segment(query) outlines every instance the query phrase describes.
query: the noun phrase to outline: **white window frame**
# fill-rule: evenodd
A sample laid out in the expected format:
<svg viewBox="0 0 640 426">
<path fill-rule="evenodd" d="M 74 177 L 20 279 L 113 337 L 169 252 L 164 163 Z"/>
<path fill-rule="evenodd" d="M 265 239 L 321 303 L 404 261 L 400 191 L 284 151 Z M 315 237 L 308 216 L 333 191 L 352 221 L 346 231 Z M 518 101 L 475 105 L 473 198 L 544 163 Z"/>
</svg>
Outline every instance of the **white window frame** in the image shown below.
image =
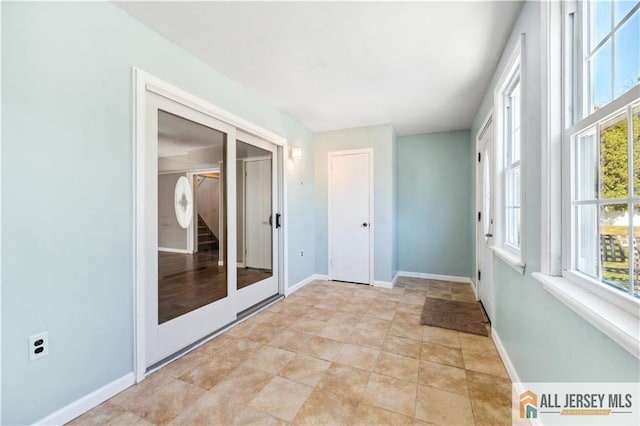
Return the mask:
<svg viewBox="0 0 640 426">
<path fill-rule="evenodd" d="M 494 94 L 494 103 L 495 143 L 494 147 L 495 181 L 495 219 L 496 223 L 493 250 L 496 256 L 520 273 L 524 273 L 525 267 L 525 207 L 524 180 L 525 166 L 525 137 L 526 133 L 524 120 L 526 104 L 526 97 L 524 68 L 522 62 L 524 47 L 524 34 L 522 34 L 509 58 L 504 72 L 496 86 Z M 520 242 L 519 248 L 507 243 L 506 187 L 507 167 L 520 167 Z M 519 144 L 520 158 L 518 162 L 512 164 L 507 162 L 507 145 L 510 141 L 510 135 L 507 135 L 506 97 L 510 95 L 510 90 L 519 83 L 520 97 L 520 133 Z"/>
<path fill-rule="evenodd" d="M 571 137 L 595 124 L 615 115 L 629 104 L 640 98 L 640 86 L 637 86 L 589 116 L 581 119 L 586 107 L 586 77 L 585 66 L 579 66 L 584 57 L 582 47 L 586 34 L 583 23 L 587 16 L 581 15 L 580 4 L 570 1 L 541 3 L 542 61 L 542 224 L 542 272 L 531 274 L 542 283 L 545 289 L 637 358 L 640 358 L 640 304 L 637 298 L 588 277 L 573 270 L 573 235 L 571 182 L 573 161 Z M 569 39 L 571 34 L 577 34 L 577 39 Z M 560 81 L 571 82 L 563 85 Z"/>
</svg>

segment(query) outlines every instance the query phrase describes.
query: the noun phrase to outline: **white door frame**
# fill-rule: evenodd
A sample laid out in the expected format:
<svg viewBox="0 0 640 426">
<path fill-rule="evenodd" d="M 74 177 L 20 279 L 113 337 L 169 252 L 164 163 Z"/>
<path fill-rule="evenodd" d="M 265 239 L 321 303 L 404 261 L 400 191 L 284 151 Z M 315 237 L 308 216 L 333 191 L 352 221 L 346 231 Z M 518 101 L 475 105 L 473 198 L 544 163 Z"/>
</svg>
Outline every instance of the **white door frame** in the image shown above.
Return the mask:
<svg viewBox="0 0 640 426">
<path fill-rule="evenodd" d="M 187 238 L 187 253 L 193 254 L 197 252 L 198 241 L 197 222 L 197 192 L 198 188 L 194 184 L 194 177 L 201 174 L 210 173 L 220 173 L 220 168 L 213 168 L 211 169 L 207 169 L 200 171 L 190 171 L 186 173 L 187 178 L 192 186 L 194 205 L 192 221 L 189 223 Z M 221 210 L 219 205 L 218 209 L 220 214 Z"/>
<path fill-rule="evenodd" d="M 133 182 L 132 186 L 133 222 L 133 248 L 132 253 L 134 302 L 133 307 L 134 342 L 133 349 L 133 369 L 136 383 L 142 382 L 146 375 L 145 326 L 145 277 L 147 273 L 144 263 L 145 255 L 144 239 L 147 220 L 145 209 L 146 166 L 144 161 L 149 142 L 146 133 L 146 93 L 151 92 L 159 95 L 234 126 L 240 131 L 258 136 L 278 146 L 279 152 L 284 152 L 283 147 L 287 147 L 287 139 L 241 118 L 135 67 L 132 67 L 133 111 L 132 139 L 133 143 L 132 162 Z M 279 292 L 285 294 L 288 277 L 288 260 L 286 243 L 287 231 L 286 220 L 282 227 L 279 251 L 281 271 L 280 275 Z M 283 217 L 287 217 L 286 183 L 287 179 L 286 170 L 281 156 L 278 166 L 279 176 L 280 207 Z"/>
<path fill-rule="evenodd" d="M 475 269 L 472 281 L 475 285 L 473 286 L 476 298 L 476 300 L 480 301 L 479 282 L 477 273 L 479 266 L 479 253 L 480 239 L 478 238 L 479 230 L 482 226 L 482 222 L 478 220 L 477 214 L 480 210 L 482 205 L 482 197 L 483 189 L 479 183 L 481 181 L 480 177 L 483 171 L 479 166 L 479 162 L 476 158 L 475 162 L 476 166 L 476 180 L 475 221 Z M 477 156 L 480 151 L 481 153 L 479 146 L 481 137 L 483 136 L 487 127 L 493 120 L 493 108 L 491 108 L 481 125 L 475 139 L 475 152 Z M 491 211 L 493 212 L 495 205 L 495 198 L 494 185 L 491 186 L 492 196 Z M 494 158 L 491 158 L 490 167 L 494 167 L 493 162 Z"/>
<path fill-rule="evenodd" d="M 332 203 L 332 191 L 330 181 L 332 171 L 331 168 L 333 158 L 338 156 L 358 154 L 368 154 L 370 175 L 369 173 L 369 230 L 370 234 L 369 243 L 369 285 L 374 285 L 374 244 L 375 234 L 374 211 L 374 152 L 373 148 L 359 149 L 328 152 L 327 173 L 328 203 L 327 207 L 328 227 L 327 237 L 328 253 L 328 279 L 332 280 L 333 273 L 331 261 L 332 257 L 332 250 L 330 238 L 332 229 L 331 211 Z"/>
</svg>

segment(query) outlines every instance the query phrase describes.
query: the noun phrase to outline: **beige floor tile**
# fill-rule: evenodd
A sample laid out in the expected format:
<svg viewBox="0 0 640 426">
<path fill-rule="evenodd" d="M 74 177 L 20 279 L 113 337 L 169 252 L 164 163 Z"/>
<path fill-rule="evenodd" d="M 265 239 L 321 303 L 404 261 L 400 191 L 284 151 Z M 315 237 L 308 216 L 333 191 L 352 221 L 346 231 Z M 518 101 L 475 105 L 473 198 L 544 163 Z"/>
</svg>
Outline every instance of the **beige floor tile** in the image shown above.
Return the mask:
<svg viewBox="0 0 640 426">
<path fill-rule="evenodd" d="M 510 406 L 505 406 L 495 405 L 476 399 L 471 399 L 475 424 L 479 426 L 507 426 L 512 425 L 512 415 Z"/>
<path fill-rule="evenodd" d="M 203 389 L 208 390 L 225 379 L 229 374 L 243 363 L 243 358 L 236 358 L 222 359 L 217 356 L 216 357 L 212 357 L 206 362 L 201 364 L 179 377 L 181 381 L 195 385 Z"/>
<path fill-rule="evenodd" d="M 252 407 L 279 418 L 288 421 L 292 421 L 311 393 L 314 388 L 277 376 L 248 404 Z"/>
<path fill-rule="evenodd" d="M 207 393 L 187 408 L 182 410 L 173 420 L 170 424 L 173 425 L 226 425 L 231 423 L 232 421 L 245 406 L 237 401 L 227 399 L 220 395 L 212 393 Z"/>
<path fill-rule="evenodd" d="M 450 365 L 455 367 L 464 368 L 465 365 L 463 359 L 461 350 L 459 349 L 428 342 L 423 342 L 421 350 L 421 360 L 425 360 Z"/>
<path fill-rule="evenodd" d="M 362 401 L 366 403 L 390 410 L 408 416 L 412 416 L 414 412 L 416 397 L 416 383 L 408 382 L 380 374 L 372 373 L 366 388 Z"/>
<path fill-rule="evenodd" d="M 467 370 L 466 374 L 470 397 L 474 400 L 481 401 L 496 406 L 511 407 L 511 399 L 512 395 L 511 384 L 511 380 L 507 378 L 497 377 L 493 375 Z"/>
<path fill-rule="evenodd" d="M 394 377 L 403 380 L 411 382 L 417 382 L 418 378 L 419 364 L 420 363 L 418 359 L 390 353 L 382 351 L 379 356 L 373 371 L 377 373 Z"/>
<path fill-rule="evenodd" d="M 422 340 L 423 330 L 424 326 L 417 324 L 410 324 L 403 322 L 394 322 L 390 325 L 389 334 L 401 337 L 409 338 L 418 341 Z"/>
<path fill-rule="evenodd" d="M 386 329 L 358 328 L 356 328 L 348 338 L 347 343 L 376 348 L 380 348 L 384 343 L 387 334 Z"/>
<path fill-rule="evenodd" d="M 243 406 L 238 413 L 229 424 L 231 425 L 264 426 L 284 426 L 290 424 L 280 419 L 278 419 L 261 411 L 248 406 Z"/>
<path fill-rule="evenodd" d="M 283 331 L 286 330 L 287 326 L 280 326 L 265 324 L 257 324 L 251 331 L 245 334 L 244 338 L 259 343 L 263 344 L 267 344 Z"/>
<path fill-rule="evenodd" d="M 307 312 L 303 317 L 304 318 L 322 321 L 327 321 L 332 318 L 336 313 L 333 311 L 314 307 Z"/>
<path fill-rule="evenodd" d="M 382 347 L 384 351 L 397 354 L 411 357 L 416 358 L 420 358 L 421 347 L 422 345 L 420 341 L 415 340 L 403 337 L 388 334 Z"/>
<path fill-rule="evenodd" d="M 497 353 L 493 340 L 489 337 L 486 337 L 473 334 L 465 333 L 459 333 L 459 338 L 461 349 L 476 352 L 486 352 Z"/>
<path fill-rule="evenodd" d="M 451 293 L 451 300 L 471 303 L 476 302 L 476 298 L 475 295 L 471 294 L 471 295 L 459 293 Z"/>
<path fill-rule="evenodd" d="M 243 403 L 247 403 L 253 399 L 273 378 L 273 374 L 247 367 L 243 365 L 234 370 L 220 382 L 210 389 L 210 391 L 219 394 L 225 398 L 234 400 Z"/>
<path fill-rule="evenodd" d="M 317 334 L 326 324 L 326 322 L 307 318 L 301 318 L 289 326 L 289 331 L 299 332 L 307 334 Z"/>
<path fill-rule="evenodd" d="M 298 413 L 294 420 L 294 424 L 299 425 L 347 425 L 351 424 L 358 406 L 358 401 L 354 399 L 349 398 L 316 388 L 311 394 Z"/>
<path fill-rule="evenodd" d="M 391 425 L 412 425 L 413 421 L 412 417 L 402 415 L 385 409 L 361 402 L 357 408 L 355 417 L 353 423 L 354 426 Z"/>
<path fill-rule="evenodd" d="M 395 309 L 389 308 L 385 309 L 368 309 L 365 313 L 365 315 L 374 317 L 385 320 L 390 321 L 392 320 L 395 314 Z"/>
<path fill-rule="evenodd" d="M 462 353 L 464 358 L 464 366 L 467 370 L 471 370 L 494 375 L 500 377 L 507 378 L 508 376 L 500 357 L 496 352 L 474 352 L 462 349 Z"/>
<path fill-rule="evenodd" d="M 344 364 L 354 367 L 367 370 L 372 370 L 375 364 L 380 351 L 377 349 L 360 346 L 346 343 L 342 348 L 336 357 L 335 361 Z"/>
<path fill-rule="evenodd" d="M 325 373 L 317 387 L 320 389 L 338 394 L 349 398 L 358 399 L 363 395 L 371 374 L 369 371 L 356 368 L 341 364 L 333 363 Z"/>
<path fill-rule="evenodd" d="M 161 369 L 162 373 L 172 377 L 177 378 L 200 365 L 209 360 L 210 356 L 202 350 L 197 349 L 172 362 Z"/>
<path fill-rule="evenodd" d="M 295 352 L 301 351 L 302 349 L 306 347 L 311 336 L 307 334 L 295 332 L 289 330 L 285 330 L 277 335 L 269 342 L 269 346 L 280 347 L 278 348 L 284 349 Z"/>
<path fill-rule="evenodd" d="M 436 327 L 427 326 L 423 326 L 423 331 L 422 340 L 425 341 L 451 347 L 460 348 L 459 334 L 457 331 Z"/>
<path fill-rule="evenodd" d="M 355 328 L 352 326 L 348 325 L 330 324 L 326 324 L 320 331 L 314 334 L 322 337 L 337 341 L 345 342 L 349 337 Z"/>
<path fill-rule="evenodd" d="M 395 322 L 403 322 L 411 324 L 420 324 L 421 313 L 419 311 L 418 313 L 412 312 L 400 311 L 396 310 L 393 320 Z M 419 305 L 414 305 L 417 306 Z"/>
<path fill-rule="evenodd" d="M 425 301 L 425 294 L 421 292 L 417 293 L 409 293 L 405 292 L 405 293 L 399 300 L 400 303 L 407 304 L 424 305 Z M 429 294 L 428 291 L 427 294 Z"/>
<path fill-rule="evenodd" d="M 379 318 L 365 313 L 362 317 L 358 323 L 357 322 L 356 328 L 363 329 L 369 329 L 389 331 L 388 330 L 391 324 L 391 321 L 384 319 Z"/>
<path fill-rule="evenodd" d="M 334 312 L 333 316 L 327 320 L 327 323 L 332 324 L 358 324 L 363 316 L 362 314 L 358 314 L 346 312 Z"/>
<path fill-rule="evenodd" d="M 245 359 L 252 353 L 259 349 L 262 345 L 259 343 L 249 340 L 240 338 L 241 339 L 234 338 L 228 335 L 223 335 L 202 346 L 202 350 L 209 355 L 217 357 L 220 359 L 228 359 L 232 358 L 237 359 Z"/>
<path fill-rule="evenodd" d="M 167 424 L 184 409 L 205 394 L 204 390 L 192 385 L 165 375 L 160 375 L 156 373 L 139 384 L 131 387 L 110 400 L 114 404 L 126 409 L 152 423 L 159 424 Z"/>
<path fill-rule="evenodd" d="M 91 425 L 101 426 L 104 425 L 138 425 L 142 426 L 154 424 L 131 412 L 108 401 L 107 401 L 67 424 L 72 426 Z"/>
<path fill-rule="evenodd" d="M 297 382 L 311 386 L 316 386 L 326 371 L 330 367 L 331 362 L 315 358 L 300 354 L 298 354 L 280 371 L 279 375 Z"/>
<path fill-rule="evenodd" d="M 444 391 L 426 386 L 419 385 L 417 395 L 415 411 L 415 417 L 421 420 L 440 425 L 473 425 L 474 421 L 472 412 L 471 403 L 468 397 Z"/>
<path fill-rule="evenodd" d="M 290 351 L 270 346 L 263 346 L 254 353 L 250 355 L 244 364 L 246 366 L 269 373 L 276 374 L 295 356 L 295 353 Z"/>
<path fill-rule="evenodd" d="M 466 373 L 464 369 L 423 360 L 420 363 L 418 384 L 429 386 L 450 392 L 468 396 Z"/>
<path fill-rule="evenodd" d="M 339 353 L 343 346 L 344 343 L 316 336 L 311 336 L 307 342 L 305 347 L 299 351 L 302 353 L 325 360 L 334 361 L 337 359 Z"/>
</svg>

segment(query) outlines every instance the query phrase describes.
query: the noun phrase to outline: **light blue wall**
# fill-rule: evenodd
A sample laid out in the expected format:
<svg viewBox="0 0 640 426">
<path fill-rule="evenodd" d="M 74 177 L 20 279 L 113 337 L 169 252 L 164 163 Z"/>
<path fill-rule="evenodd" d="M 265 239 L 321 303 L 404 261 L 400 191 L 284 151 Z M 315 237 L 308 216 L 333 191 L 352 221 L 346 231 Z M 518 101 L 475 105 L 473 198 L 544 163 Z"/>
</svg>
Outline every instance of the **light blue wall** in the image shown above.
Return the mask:
<svg viewBox="0 0 640 426">
<path fill-rule="evenodd" d="M 378 126 L 332 131 L 317 134 L 315 138 L 316 230 L 316 263 L 317 273 L 328 274 L 328 261 L 327 230 L 328 224 L 327 207 L 328 201 L 327 183 L 328 175 L 327 169 L 328 153 L 334 151 L 368 148 L 374 148 L 374 280 L 390 282 L 392 278 L 393 240 L 393 166 L 392 162 L 393 154 L 393 128 L 389 125 Z"/>
<path fill-rule="evenodd" d="M 133 336 L 132 231 L 132 96 L 131 69 L 133 65 L 289 139 L 302 147 L 305 154 L 298 164 L 286 163 L 289 170 L 289 253 L 305 249 L 305 258 L 292 258 L 289 270 L 290 283 L 314 274 L 314 165 L 311 132 L 115 7 L 108 3 L 2 3 L 2 247 L 2 409 L 1 424 L 24 424 L 33 422 L 132 371 Z M 27 357 L 27 336 L 47 329 L 50 336 L 50 356 L 29 364 Z"/>
<path fill-rule="evenodd" d="M 637 359 L 544 290 L 541 283 L 531 277 L 532 272 L 540 271 L 540 177 L 541 173 L 540 146 L 541 131 L 540 100 L 541 89 L 540 60 L 540 4 L 536 2 L 526 2 L 515 26 L 495 75 L 473 123 L 471 134 L 474 139 L 493 102 L 493 90 L 505 67 L 505 61 L 512 51 L 522 32 L 526 34 L 525 55 L 522 60 L 524 72 L 524 109 L 525 113 L 523 141 L 524 161 L 524 204 L 525 218 L 524 227 L 527 272 L 522 276 L 494 256 L 494 275 L 496 315 L 493 325 L 522 381 L 576 381 L 580 382 L 637 381 L 640 376 L 640 364 Z"/>
<path fill-rule="evenodd" d="M 399 178 L 398 205 L 398 227 L 399 269 L 403 271 L 469 277 L 472 267 L 471 247 L 474 243 L 468 220 L 472 199 L 469 182 L 471 171 L 468 164 L 468 157 L 470 140 L 468 131 L 449 132 L 400 137 L 398 147 Z"/>
</svg>

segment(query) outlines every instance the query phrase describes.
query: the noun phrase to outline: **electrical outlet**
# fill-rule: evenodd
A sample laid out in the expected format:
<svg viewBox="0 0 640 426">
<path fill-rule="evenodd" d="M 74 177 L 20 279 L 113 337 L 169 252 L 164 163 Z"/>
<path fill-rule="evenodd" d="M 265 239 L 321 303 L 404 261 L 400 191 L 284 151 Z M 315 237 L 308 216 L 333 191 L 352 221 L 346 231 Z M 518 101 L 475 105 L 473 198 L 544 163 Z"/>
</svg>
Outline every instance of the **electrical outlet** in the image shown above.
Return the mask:
<svg viewBox="0 0 640 426">
<path fill-rule="evenodd" d="M 48 332 L 43 332 L 38 334 L 30 336 L 28 340 L 29 342 L 29 361 L 33 361 L 48 355 L 49 349 L 48 336 Z"/>
</svg>

